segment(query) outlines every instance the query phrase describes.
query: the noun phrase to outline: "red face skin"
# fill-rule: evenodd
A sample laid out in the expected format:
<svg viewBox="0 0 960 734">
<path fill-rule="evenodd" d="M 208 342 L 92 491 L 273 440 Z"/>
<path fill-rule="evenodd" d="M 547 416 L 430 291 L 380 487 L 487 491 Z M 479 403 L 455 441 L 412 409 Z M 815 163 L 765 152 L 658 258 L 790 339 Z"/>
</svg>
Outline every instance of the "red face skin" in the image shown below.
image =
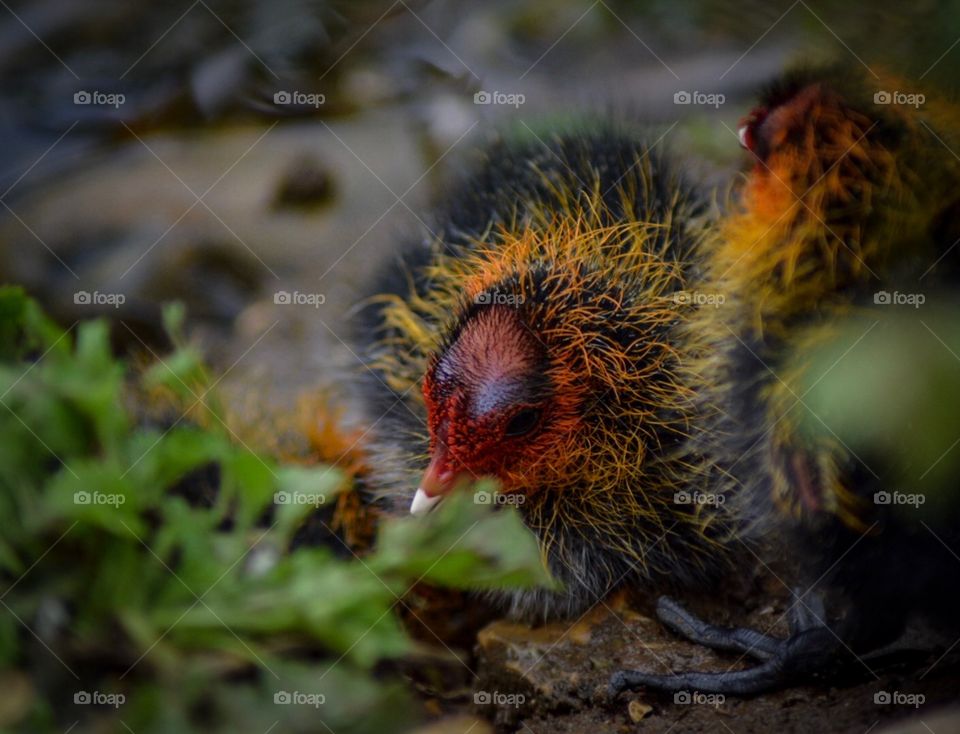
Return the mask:
<svg viewBox="0 0 960 734">
<path fill-rule="evenodd" d="M 497 477 L 504 491 L 519 490 L 535 479 L 537 465 L 554 439 L 550 432 L 551 416 L 550 387 L 544 373 L 546 365 L 543 345 L 522 323 L 513 307 L 491 307 L 479 312 L 469 320 L 451 346 L 433 361 L 424 379 L 423 391 L 428 417 L 431 460 L 419 487 L 430 498 L 444 496 L 461 480 L 472 480 L 485 476 Z"/>
</svg>

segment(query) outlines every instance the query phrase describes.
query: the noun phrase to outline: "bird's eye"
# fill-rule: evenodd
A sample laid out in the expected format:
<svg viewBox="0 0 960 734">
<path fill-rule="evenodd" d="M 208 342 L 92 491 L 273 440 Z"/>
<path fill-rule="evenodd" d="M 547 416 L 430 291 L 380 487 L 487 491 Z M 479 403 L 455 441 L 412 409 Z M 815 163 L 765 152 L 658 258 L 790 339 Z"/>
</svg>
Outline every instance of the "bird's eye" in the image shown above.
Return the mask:
<svg viewBox="0 0 960 734">
<path fill-rule="evenodd" d="M 737 131 L 737 135 L 741 146 L 745 149 L 754 153 L 758 153 L 760 138 L 760 129 L 768 114 L 767 108 L 759 107 L 751 112 L 747 117 L 742 120 L 740 126 Z"/>
<path fill-rule="evenodd" d="M 521 410 L 511 418 L 505 429 L 505 435 L 511 437 L 521 436 L 528 433 L 536 427 L 539 422 L 541 414 L 541 410 L 534 408 L 526 408 Z"/>
</svg>

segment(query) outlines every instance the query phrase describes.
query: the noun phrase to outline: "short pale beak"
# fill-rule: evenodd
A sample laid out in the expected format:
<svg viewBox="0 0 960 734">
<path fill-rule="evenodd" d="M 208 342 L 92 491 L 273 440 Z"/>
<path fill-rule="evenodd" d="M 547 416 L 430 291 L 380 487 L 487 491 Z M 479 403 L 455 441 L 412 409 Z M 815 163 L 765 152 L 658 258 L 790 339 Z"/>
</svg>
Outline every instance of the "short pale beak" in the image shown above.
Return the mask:
<svg viewBox="0 0 960 734">
<path fill-rule="evenodd" d="M 413 515 L 423 515 L 427 513 L 443 499 L 443 495 L 438 495 L 434 497 L 430 497 L 423 488 L 418 488 L 410 507 L 410 513 Z"/>
<path fill-rule="evenodd" d="M 453 486 L 456 478 L 455 474 L 449 470 L 441 472 L 441 461 L 440 456 L 434 456 L 426 470 L 410 506 L 410 513 L 414 515 L 425 515 L 443 499 Z"/>
</svg>

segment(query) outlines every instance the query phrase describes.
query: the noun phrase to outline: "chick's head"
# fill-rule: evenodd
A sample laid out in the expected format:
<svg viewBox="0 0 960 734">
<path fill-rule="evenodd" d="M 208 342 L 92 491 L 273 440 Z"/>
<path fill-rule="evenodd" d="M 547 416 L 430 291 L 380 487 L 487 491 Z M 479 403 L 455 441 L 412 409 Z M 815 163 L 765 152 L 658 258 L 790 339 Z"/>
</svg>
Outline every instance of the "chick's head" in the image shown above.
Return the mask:
<svg viewBox="0 0 960 734">
<path fill-rule="evenodd" d="M 565 470 L 566 447 L 572 442 L 580 422 L 579 413 L 582 392 L 561 377 L 551 361 L 548 344 L 526 324 L 521 309 L 508 305 L 479 305 L 449 339 L 447 347 L 432 358 L 423 382 L 423 397 L 427 408 L 431 459 L 420 486 L 421 496 L 432 501 L 447 493 L 460 478 L 496 477 L 504 492 L 532 492 L 550 481 L 550 476 Z"/>
</svg>

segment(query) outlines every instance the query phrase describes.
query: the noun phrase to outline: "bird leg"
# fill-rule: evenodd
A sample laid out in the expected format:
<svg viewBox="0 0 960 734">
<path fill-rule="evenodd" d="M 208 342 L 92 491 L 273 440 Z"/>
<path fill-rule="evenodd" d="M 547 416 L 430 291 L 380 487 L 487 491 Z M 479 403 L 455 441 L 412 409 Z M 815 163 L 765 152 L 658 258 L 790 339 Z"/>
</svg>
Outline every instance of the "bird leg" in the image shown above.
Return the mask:
<svg viewBox="0 0 960 734">
<path fill-rule="evenodd" d="M 740 653 L 761 662 L 745 670 L 710 673 L 692 671 L 660 675 L 626 670 L 616 672 L 610 677 L 609 688 L 611 699 L 623 691 L 645 687 L 667 692 L 694 691 L 741 696 L 750 696 L 791 685 L 813 676 L 835 662 L 838 651 L 842 650 L 843 642 L 825 625 L 823 603 L 818 597 L 807 606 L 801 599 L 790 610 L 790 637 L 781 640 L 747 628 L 725 628 L 708 624 L 685 609 L 678 602 L 662 596 L 657 603 L 657 617 L 669 628 L 687 639 L 715 650 Z"/>
</svg>

